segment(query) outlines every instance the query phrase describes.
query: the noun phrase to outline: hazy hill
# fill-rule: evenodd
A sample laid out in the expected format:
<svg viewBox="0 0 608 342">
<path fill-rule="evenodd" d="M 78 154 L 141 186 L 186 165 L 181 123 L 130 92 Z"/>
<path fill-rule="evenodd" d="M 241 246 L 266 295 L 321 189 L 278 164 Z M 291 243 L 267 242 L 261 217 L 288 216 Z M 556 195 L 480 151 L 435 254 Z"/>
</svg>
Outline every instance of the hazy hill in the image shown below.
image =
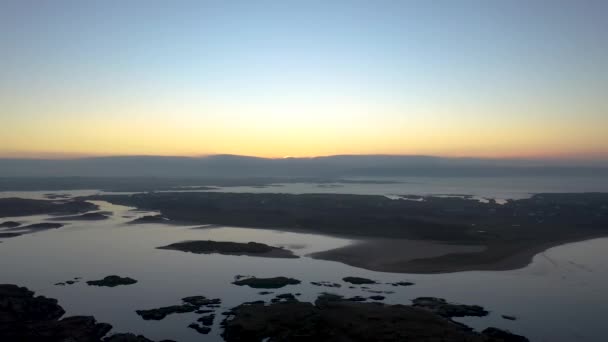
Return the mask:
<svg viewBox="0 0 608 342">
<path fill-rule="evenodd" d="M 571 162 L 541 161 L 504 159 L 454 158 L 445 158 L 429 156 L 355 155 L 344 155 L 309 158 L 293 158 L 273 159 L 231 155 L 212 155 L 214 156 L 192 158 L 188 157 L 135 156 L 119 157 L 104 157 L 73 159 L 0 159 L 0 177 L 67 177 L 71 176 L 90 177 L 258 177 L 333 177 L 374 176 L 494 176 L 498 175 L 513 176 L 549 175 L 554 176 L 579 175 L 579 176 L 604 174 L 608 175 L 608 165 L 599 163 L 582 165 Z"/>
</svg>

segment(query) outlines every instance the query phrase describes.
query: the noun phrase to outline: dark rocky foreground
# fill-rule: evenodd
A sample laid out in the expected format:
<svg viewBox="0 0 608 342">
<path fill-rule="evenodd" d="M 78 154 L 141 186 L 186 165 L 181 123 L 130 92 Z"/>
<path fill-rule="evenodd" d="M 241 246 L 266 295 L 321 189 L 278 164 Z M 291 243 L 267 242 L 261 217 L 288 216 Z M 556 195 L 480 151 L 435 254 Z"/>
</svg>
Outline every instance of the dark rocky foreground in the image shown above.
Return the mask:
<svg viewBox="0 0 608 342">
<path fill-rule="evenodd" d="M 222 335 L 226 341 L 336 341 L 340 342 L 361 341 L 438 341 L 493 342 L 526 342 L 526 338 L 495 328 L 488 328 L 479 333 L 446 317 L 452 315 L 439 315 L 433 310 L 404 305 L 388 305 L 376 302 L 366 303 L 332 294 L 323 294 L 313 303 L 299 302 L 296 294 L 285 293 L 277 296 L 268 304 L 263 301 L 245 303 L 221 314 L 227 317 L 220 324 L 225 328 Z M 39 342 L 153 342 L 144 337 L 131 334 L 108 334 L 112 327 L 108 324 L 98 322 L 92 316 L 78 316 L 61 318 L 65 312 L 56 300 L 40 296 L 35 297 L 33 292 L 24 287 L 6 284 L 0 286 L 0 341 Z M 168 314 L 186 312 L 205 314 L 187 326 L 202 334 L 208 334 L 216 316 L 213 312 L 222 301 L 201 296 L 184 297 L 181 305 L 156 309 L 138 311 L 142 318 L 156 320 L 164 318 Z M 443 300 L 434 298 L 435 303 L 447 304 Z M 465 315 L 476 314 L 467 309 Z"/>
<path fill-rule="evenodd" d="M 429 311 L 410 306 L 400 305 L 387 305 L 379 303 L 362 303 L 344 300 L 340 296 L 330 295 L 322 295 L 313 303 L 300 302 L 293 300 L 273 303 L 269 305 L 258 302 L 240 305 L 229 312 L 223 323 L 224 329 L 223 336 L 226 341 L 335 341 L 343 342 L 368 341 L 435 341 L 498 342 L 527 341 L 527 339 L 496 328 L 488 328 L 480 334 L 463 325 L 437 315 Z"/>
<path fill-rule="evenodd" d="M 167 246 L 157 247 L 159 249 L 175 250 L 200 254 L 212 254 L 214 253 L 228 255 L 244 255 L 261 257 L 280 258 L 299 258 L 292 252 L 286 249 L 267 245 L 262 243 L 252 242 L 245 243 L 231 242 L 226 242 L 206 240 L 207 241 L 185 241 L 171 244 Z"/>
<path fill-rule="evenodd" d="M 109 324 L 97 322 L 93 316 L 76 316 L 61 318 L 65 312 L 56 300 L 40 296 L 35 297 L 33 292 L 24 287 L 3 283 L 0 287 L 0 341 L 13 342 L 114 342 L 153 342 L 145 337 L 131 334 L 115 334 L 104 338 L 113 327 Z"/>
<path fill-rule="evenodd" d="M 476 305 L 468 305 L 449 303 L 444 299 L 432 297 L 420 297 L 413 300 L 413 307 L 421 308 L 432 312 L 443 317 L 449 318 L 456 317 L 474 316 L 481 317 L 485 316 L 489 314 L 483 307 Z"/>
</svg>

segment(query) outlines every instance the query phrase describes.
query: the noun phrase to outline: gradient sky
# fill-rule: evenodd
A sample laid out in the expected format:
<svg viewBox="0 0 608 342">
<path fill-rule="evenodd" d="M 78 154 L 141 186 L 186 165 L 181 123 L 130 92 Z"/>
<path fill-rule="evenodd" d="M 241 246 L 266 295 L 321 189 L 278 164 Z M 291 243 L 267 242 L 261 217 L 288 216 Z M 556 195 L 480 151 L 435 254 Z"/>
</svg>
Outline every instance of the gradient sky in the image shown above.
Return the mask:
<svg viewBox="0 0 608 342">
<path fill-rule="evenodd" d="M 156 155 L 195 155 L 227 153 L 272 157 L 344 154 L 428 154 L 446 156 L 524 157 L 568 157 L 608 159 L 608 1 L 483 1 L 82 1 L 59 1 L 1 0 L 0 11 L 0 157 L 151 154 Z"/>
</svg>

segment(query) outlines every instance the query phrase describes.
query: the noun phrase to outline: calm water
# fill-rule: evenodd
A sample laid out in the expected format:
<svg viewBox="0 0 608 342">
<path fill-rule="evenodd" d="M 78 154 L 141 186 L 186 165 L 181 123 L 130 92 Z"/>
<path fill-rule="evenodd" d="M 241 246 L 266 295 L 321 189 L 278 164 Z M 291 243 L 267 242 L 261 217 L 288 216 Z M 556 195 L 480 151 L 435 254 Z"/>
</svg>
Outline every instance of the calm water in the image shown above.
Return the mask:
<svg viewBox="0 0 608 342">
<path fill-rule="evenodd" d="M 386 295 L 388 303 L 406 303 L 417 296 L 439 296 L 451 301 L 482 305 L 492 313 L 486 318 L 465 318 L 460 321 L 479 329 L 494 325 L 524 335 L 535 341 L 605 341 L 605 318 L 608 314 L 608 295 L 605 290 L 608 279 L 608 239 L 598 239 L 556 247 L 536 256 L 529 266 L 520 270 L 496 272 L 465 272 L 437 275 L 394 274 L 369 271 L 334 262 L 310 259 L 306 254 L 344 246 L 354 241 L 348 239 L 309 234 L 228 227 L 205 228 L 172 226 L 159 224 L 127 225 L 127 221 L 147 213 L 135 212 L 127 207 L 97 202 L 103 211 L 112 211 L 112 219 L 98 222 L 71 222 L 62 228 L 3 240 L 0 244 L 0 283 L 13 283 L 26 286 L 40 294 L 58 299 L 69 315 L 94 315 L 99 321 L 111 323 L 115 331 L 141 333 L 154 340 L 173 339 L 180 341 L 219 340 L 221 312 L 245 301 L 273 297 L 257 295 L 260 290 L 230 284 L 237 273 L 262 277 L 287 276 L 302 280 L 302 284 L 275 290 L 275 294 L 302 292 L 301 300 L 313 300 L 322 291 L 332 291 L 346 295 L 373 295 L 360 289 L 349 289 L 340 279 L 345 276 L 363 276 L 383 282 L 412 281 L 417 284 L 410 287 L 394 287 L 387 285 L 373 285 L 371 289 L 396 291 Z M 188 239 L 205 239 L 246 242 L 255 241 L 288 248 L 303 257 L 297 259 L 272 259 L 241 256 L 199 255 L 154 248 Z M 203 295 L 224 300 L 211 334 L 205 337 L 186 327 L 200 316 L 195 314 L 176 314 L 159 321 L 143 321 L 134 311 L 181 303 L 180 298 L 193 295 Z M 111 274 L 131 277 L 140 281 L 135 285 L 110 288 L 86 286 L 84 280 L 98 279 Z M 460 191 L 462 184 L 436 193 L 471 193 L 478 196 L 503 198 L 496 194 L 517 195 L 527 193 L 514 186 L 510 189 L 500 186 L 485 192 Z M 331 188 L 293 184 L 281 188 L 306 192 L 312 187 L 334 191 L 350 187 L 351 193 L 362 187 L 373 187 L 377 193 L 390 194 L 382 187 L 396 185 L 347 185 L 343 188 Z M 337 290 L 312 286 L 309 281 L 328 281 L 342 283 L 343 287 Z M 44 192 L 0 193 L 2 197 L 12 196 L 41 198 Z M 34 223 L 43 221 L 49 217 L 40 216 L 0 219 Z M 63 287 L 52 284 L 82 276 L 83 282 Z M 501 318 L 501 314 L 516 315 L 518 321 L 508 321 Z M 93 190 L 68 193 L 80 195 L 98 192 Z M 400 187 L 395 193 L 413 193 Z M 254 188 L 260 191 L 268 191 L 273 188 Z"/>
</svg>

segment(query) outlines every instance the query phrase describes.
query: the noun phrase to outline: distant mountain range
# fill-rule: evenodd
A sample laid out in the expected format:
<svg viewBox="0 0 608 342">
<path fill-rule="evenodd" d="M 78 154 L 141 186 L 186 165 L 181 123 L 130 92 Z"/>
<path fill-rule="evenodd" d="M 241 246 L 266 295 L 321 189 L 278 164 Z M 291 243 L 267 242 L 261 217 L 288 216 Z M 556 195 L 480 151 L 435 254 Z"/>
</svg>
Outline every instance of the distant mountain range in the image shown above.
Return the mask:
<svg viewBox="0 0 608 342">
<path fill-rule="evenodd" d="M 386 176 L 390 177 L 409 176 L 530 176 L 608 175 L 608 165 L 599 163 L 582 165 L 573 162 L 505 159 L 461 158 L 448 158 L 428 156 L 362 155 L 342 155 L 308 158 L 290 158 L 274 159 L 232 155 L 213 155 L 204 157 L 128 156 L 122 157 L 103 157 L 72 159 L 0 159 L 0 177 L 163 177 L 167 178 L 184 177 L 232 177 L 363 177 Z"/>
</svg>

